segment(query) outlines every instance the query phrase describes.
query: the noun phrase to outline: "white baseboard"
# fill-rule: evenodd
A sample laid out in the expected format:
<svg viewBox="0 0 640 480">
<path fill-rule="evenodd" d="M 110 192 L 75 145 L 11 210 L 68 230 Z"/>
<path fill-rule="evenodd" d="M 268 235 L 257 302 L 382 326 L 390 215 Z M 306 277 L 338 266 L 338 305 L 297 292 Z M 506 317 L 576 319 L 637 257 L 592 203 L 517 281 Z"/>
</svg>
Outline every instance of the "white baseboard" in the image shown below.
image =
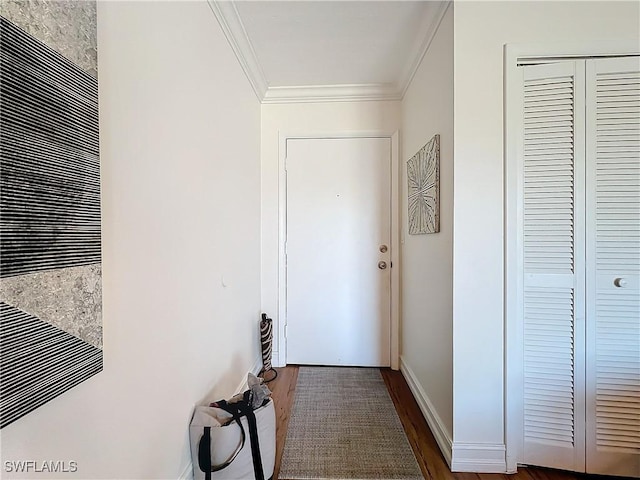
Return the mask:
<svg viewBox="0 0 640 480">
<path fill-rule="evenodd" d="M 263 368 L 262 358 L 260 355 L 254 362 L 249 371 L 244 374 L 238 386 L 235 390 L 236 393 L 243 392 L 248 388 L 247 381 L 247 377 L 248 373 L 252 373 L 257 376 Z M 185 467 L 180 475 L 177 480 L 193 480 L 193 465 L 190 461 Z"/>
<path fill-rule="evenodd" d="M 449 467 L 452 467 L 452 439 L 450 434 L 438 414 L 428 396 L 418 381 L 414 373 L 405 361 L 403 355 L 400 358 L 400 369 L 424 416 Z"/>
<path fill-rule="evenodd" d="M 506 458 L 506 449 L 504 444 L 476 443 L 466 443 L 454 442 L 451 469 L 454 472 L 496 473 L 507 473 Z"/>
<path fill-rule="evenodd" d="M 260 355 L 254 362 L 249 371 L 245 373 L 237 388 L 235 389 L 234 393 L 239 393 L 244 391 L 248 388 L 247 381 L 247 376 L 249 372 L 257 376 L 263 368 L 262 358 Z"/>
<path fill-rule="evenodd" d="M 193 472 L 193 467 L 192 462 L 189 462 L 187 466 L 185 467 L 180 475 L 177 480 L 193 480 L 194 477 Z"/>
</svg>

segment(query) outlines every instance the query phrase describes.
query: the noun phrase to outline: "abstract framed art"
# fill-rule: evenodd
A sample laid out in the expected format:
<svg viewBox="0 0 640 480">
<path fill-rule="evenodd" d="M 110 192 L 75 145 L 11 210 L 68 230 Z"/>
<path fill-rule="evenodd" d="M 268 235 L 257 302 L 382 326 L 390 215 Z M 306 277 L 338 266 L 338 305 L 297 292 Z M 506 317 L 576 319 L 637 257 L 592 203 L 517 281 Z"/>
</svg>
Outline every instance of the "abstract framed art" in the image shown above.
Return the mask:
<svg viewBox="0 0 640 480">
<path fill-rule="evenodd" d="M 101 219 L 96 26 L 96 2 L 34 0 L 28 2 L 5 0 L 0 11 L 0 103 L 0 349 L 0 428 L 4 427 L 101 371 L 103 366 L 102 345 Z"/>
<path fill-rule="evenodd" d="M 439 212 L 440 206 L 440 183 L 439 179 L 440 155 L 440 136 L 437 134 L 432 137 L 430 141 L 419 150 L 407 163 L 408 193 L 408 212 L 409 234 L 419 234 L 436 233 L 440 231 L 440 216 Z"/>
</svg>

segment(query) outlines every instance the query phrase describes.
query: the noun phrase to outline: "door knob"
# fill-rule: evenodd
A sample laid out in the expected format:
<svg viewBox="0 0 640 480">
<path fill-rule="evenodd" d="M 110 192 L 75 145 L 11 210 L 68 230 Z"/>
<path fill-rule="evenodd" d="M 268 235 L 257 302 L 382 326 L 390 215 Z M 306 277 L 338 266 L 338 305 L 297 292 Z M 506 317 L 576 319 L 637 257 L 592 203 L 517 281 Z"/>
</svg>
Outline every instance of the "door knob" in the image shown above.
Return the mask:
<svg viewBox="0 0 640 480">
<path fill-rule="evenodd" d="M 615 278 L 613 284 L 617 287 L 622 288 L 627 286 L 627 280 L 623 278 Z"/>
<path fill-rule="evenodd" d="M 378 268 L 382 270 L 383 270 L 387 268 L 387 263 L 385 261 L 382 261 L 378 262 Z"/>
</svg>

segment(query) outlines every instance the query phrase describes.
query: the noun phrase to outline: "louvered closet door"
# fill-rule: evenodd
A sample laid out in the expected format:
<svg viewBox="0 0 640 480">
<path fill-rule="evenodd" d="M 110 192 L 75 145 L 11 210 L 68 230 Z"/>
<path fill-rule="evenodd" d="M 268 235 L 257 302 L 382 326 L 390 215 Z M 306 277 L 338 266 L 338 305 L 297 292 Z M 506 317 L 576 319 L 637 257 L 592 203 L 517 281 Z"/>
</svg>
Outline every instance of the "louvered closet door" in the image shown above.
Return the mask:
<svg viewBox="0 0 640 480">
<path fill-rule="evenodd" d="M 587 63 L 587 270 L 587 472 L 640 477 L 640 72 L 640 59 L 634 58 L 592 60 Z"/>
<path fill-rule="evenodd" d="M 524 272 L 523 312 L 524 413 L 523 448 L 520 463 L 574 470 L 584 470 L 584 234 L 584 190 L 584 61 L 523 67 L 524 95 L 523 102 L 524 120 L 523 225 L 522 247 Z"/>
</svg>

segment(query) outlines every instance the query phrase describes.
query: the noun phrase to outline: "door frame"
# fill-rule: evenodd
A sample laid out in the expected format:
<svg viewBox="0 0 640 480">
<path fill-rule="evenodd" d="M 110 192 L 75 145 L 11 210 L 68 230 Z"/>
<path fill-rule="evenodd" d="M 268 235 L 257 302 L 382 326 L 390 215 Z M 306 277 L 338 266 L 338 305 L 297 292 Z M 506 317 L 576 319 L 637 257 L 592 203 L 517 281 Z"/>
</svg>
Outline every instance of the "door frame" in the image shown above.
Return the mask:
<svg viewBox="0 0 640 480">
<path fill-rule="evenodd" d="M 519 161 L 522 156 L 519 146 L 519 137 L 523 129 L 522 106 L 518 76 L 518 66 L 523 64 L 548 63 L 570 59 L 575 60 L 602 57 L 639 55 L 640 49 L 636 41 L 594 41 L 556 43 L 505 44 L 503 53 L 504 83 L 503 111 L 504 117 L 504 307 L 504 425 L 506 469 L 508 473 L 516 473 L 522 446 L 523 405 L 522 391 L 524 374 L 521 347 L 523 343 L 522 295 L 522 261 L 518 254 L 521 248 L 523 210 L 521 206 L 523 166 Z"/>
<path fill-rule="evenodd" d="M 389 247 L 391 254 L 391 279 L 390 338 L 390 361 L 392 370 L 398 370 L 400 363 L 400 274 L 401 270 L 400 253 L 400 223 L 401 213 L 400 184 L 401 174 L 399 160 L 399 131 L 392 132 L 378 131 L 313 132 L 303 132 L 279 133 L 278 168 L 278 279 L 278 314 L 276 330 L 278 337 L 278 366 L 286 366 L 287 341 L 286 336 L 287 314 L 286 252 L 287 212 L 287 185 L 286 168 L 287 144 L 288 140 L 301 139 L 333 139 L 386 138 L 390 140 L 391 148 L 390 166 L 391 170 L 391 243 Z"/>
</svg>

